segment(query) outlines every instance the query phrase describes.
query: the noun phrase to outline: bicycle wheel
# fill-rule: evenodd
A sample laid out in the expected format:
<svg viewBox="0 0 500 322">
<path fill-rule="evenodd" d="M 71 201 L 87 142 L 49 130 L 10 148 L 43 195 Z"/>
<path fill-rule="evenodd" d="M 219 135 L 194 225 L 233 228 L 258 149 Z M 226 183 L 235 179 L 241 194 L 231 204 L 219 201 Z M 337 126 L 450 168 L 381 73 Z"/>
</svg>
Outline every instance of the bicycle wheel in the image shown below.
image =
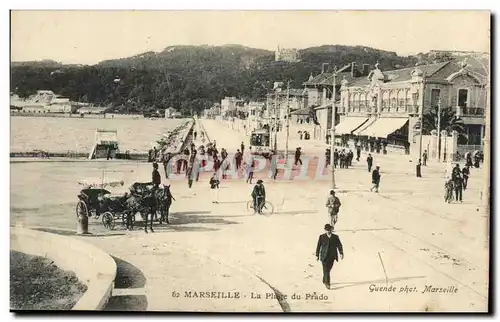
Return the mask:
<svg viewBox="0 0 500 322">
<path fill-rule="evenodd" d="M 267 200 L 262 208 L 262 214 L 266 216 L 269 216 L 273 214 L 274 212 L 274 206 L 268 201 Z"/>
<path fill-rule="evenodd" d="M 251 200 L 246 203 L 246 208 L 248 212 L 253 212 L 253 200 Z"/>
</svg>

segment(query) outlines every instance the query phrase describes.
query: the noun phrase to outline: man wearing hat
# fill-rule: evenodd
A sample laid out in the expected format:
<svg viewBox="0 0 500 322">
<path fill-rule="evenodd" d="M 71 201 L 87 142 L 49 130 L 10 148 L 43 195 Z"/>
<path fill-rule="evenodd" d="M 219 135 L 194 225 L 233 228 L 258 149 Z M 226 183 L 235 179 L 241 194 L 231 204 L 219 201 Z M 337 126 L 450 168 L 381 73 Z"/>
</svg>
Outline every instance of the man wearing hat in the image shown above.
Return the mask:
<svg viewBox="0 0 500 322">
<path fill-rule="evenodd" d="M 324 226 L 325 233 L 320 235 L 318 241 L 316 251 L 316 256 L 317 260 L 321 260 L 323 268 L 323 282 L 327 289 L 330 289 L 330 273 L 332 268 L 335 261 L 338 261 L 338 253 L 340 253 L 340 258 L 343 259 L 344 257 L 343 251 L 343 247 L 338 235 L 332 233 L 332 227 L 329 223 Z"/>
<path fill-rule="evenodd" d="M 335 192 L 334 190 L 330 190 L 330 195 L 327 200 L 326 206 L 328 210 L 329 220 L 331 226 L 334 227 L 338 219 L 338 214 L 341 203 L 338 197 L 335 196 Z"/>
<path fill-rule="evenodd" d="M 301 151 L 301 147 L 297 147 L 295 153 L 294 160 L 295 158 L 294 163 L 294 165 L 298 165 L 299 162 L 301 166 L 302 165 L 302 161 L 300 157 L 301 157 L 302 152 Z"/>
<path fill-rule="evenodd" d="M 161 183 L 161 178 L 160 174 L 158 170 L 158 163 L 154 162 L 153 164 L 152 181 L 154 187 L 157 188 L 158 188 Z"/>
<path fill-rule="evenodd" d="M 262 208 L 265 202 L 265 189 L 262 180 L 258 180 L 255 186 L 254 187 L 251 195 L 253 199 L 254 214 L 262 214 Z"/>
<path fill-rule="evenodd" d="M 376 193 L 377 192 L 378 194 L 378 190 L 380 182 L 380 175 L 379 171 L 380 167 L 378 166 L 375 167 L 377 168 L 372 171 L 372 183 L 373 185 L 370 191 L 373 191 L 374 188 Z"/>
</svg>

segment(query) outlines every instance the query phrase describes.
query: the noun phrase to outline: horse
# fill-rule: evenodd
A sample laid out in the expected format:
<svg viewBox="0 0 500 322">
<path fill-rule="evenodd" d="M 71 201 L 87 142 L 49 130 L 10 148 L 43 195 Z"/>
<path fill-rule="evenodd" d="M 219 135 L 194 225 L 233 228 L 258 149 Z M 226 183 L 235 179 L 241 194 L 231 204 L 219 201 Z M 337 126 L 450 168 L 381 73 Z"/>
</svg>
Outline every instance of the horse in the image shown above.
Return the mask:
<svg viewBox="0 0 500 322">
<path fill-rule="evenodd" d="M 160 211 L 160 221 L 159 219 L 160 224 L 160 226 L 164 220 L 167 224 L 169 224 L 168 215 L 169 217 L 169 210 L 172 203 L 176 199 L 171 195 L 170 185 L 163 185 L 162 189 L 157 190 L 156 195 L 157 200 L 159 209 Z"/>
<path fill-rule="evenodd" d="M 130 217 L 140 212 L 145 222 L 144 226 L 145 232 L 148 233 L 147 226 L 148 228 L 148 220 L 150 227 L 150 231 L 154 232 L 152 225 L 153 221 L 153 216 L 155 216 L 158 208 L 158 200 L 155 192 L 148 188 L 149 184 L 134 183 L 130 189 L 131 193 L 126 202 L 127 207 L 129 210 L 127 214 L 127 228 L 133 228 L 133 223 Z"/>
</svg>

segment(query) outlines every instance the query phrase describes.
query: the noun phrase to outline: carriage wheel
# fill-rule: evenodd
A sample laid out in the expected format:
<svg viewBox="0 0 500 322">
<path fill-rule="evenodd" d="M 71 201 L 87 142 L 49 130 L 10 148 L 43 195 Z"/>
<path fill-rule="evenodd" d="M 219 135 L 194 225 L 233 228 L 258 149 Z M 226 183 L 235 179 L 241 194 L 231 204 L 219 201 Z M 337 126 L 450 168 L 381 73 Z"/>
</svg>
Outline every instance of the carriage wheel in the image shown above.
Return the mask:
<svg viewBox="0 0 500 322">
<path fill-rule="evenodd" d="M 76 215 L 77 217 L 81 217 L 84 215 L 89 216 L 88 208 L 84 201 L 79 201 L 76 206 Z"/>
<path fill-rule="evenodd" d="M 266 216 L 270 216 L 271 215 L 274 213 L 274 206 L 269 202 L 267 200 L 262 208 L 262 214 Z"/>
<path fill-rule="evenodd" d="M 110 229 L 108 230 L 113 230 L 114 226 L 115 226 L 114 217 L 111 212 L 106 212 L 102 214 L 102 222 L 105 228 Z"/>
</svg>

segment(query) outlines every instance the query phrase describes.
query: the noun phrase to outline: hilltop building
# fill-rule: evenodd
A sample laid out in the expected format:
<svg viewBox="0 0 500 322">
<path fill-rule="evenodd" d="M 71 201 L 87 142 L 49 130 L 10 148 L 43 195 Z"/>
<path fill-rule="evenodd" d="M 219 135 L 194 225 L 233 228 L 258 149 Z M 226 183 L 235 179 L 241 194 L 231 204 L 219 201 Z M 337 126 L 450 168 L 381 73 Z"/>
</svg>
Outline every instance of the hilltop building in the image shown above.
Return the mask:
<svg viewBox="0 0 500 322">
<path fill-rule="evenodd" d="M 295 48 L 280 48 L 279 45 L 277 49 L 275 52 L 275 61 L 295 62 L 299 62 L 300 61 L 300 57 L 299 50 Z"/>
</svg>

